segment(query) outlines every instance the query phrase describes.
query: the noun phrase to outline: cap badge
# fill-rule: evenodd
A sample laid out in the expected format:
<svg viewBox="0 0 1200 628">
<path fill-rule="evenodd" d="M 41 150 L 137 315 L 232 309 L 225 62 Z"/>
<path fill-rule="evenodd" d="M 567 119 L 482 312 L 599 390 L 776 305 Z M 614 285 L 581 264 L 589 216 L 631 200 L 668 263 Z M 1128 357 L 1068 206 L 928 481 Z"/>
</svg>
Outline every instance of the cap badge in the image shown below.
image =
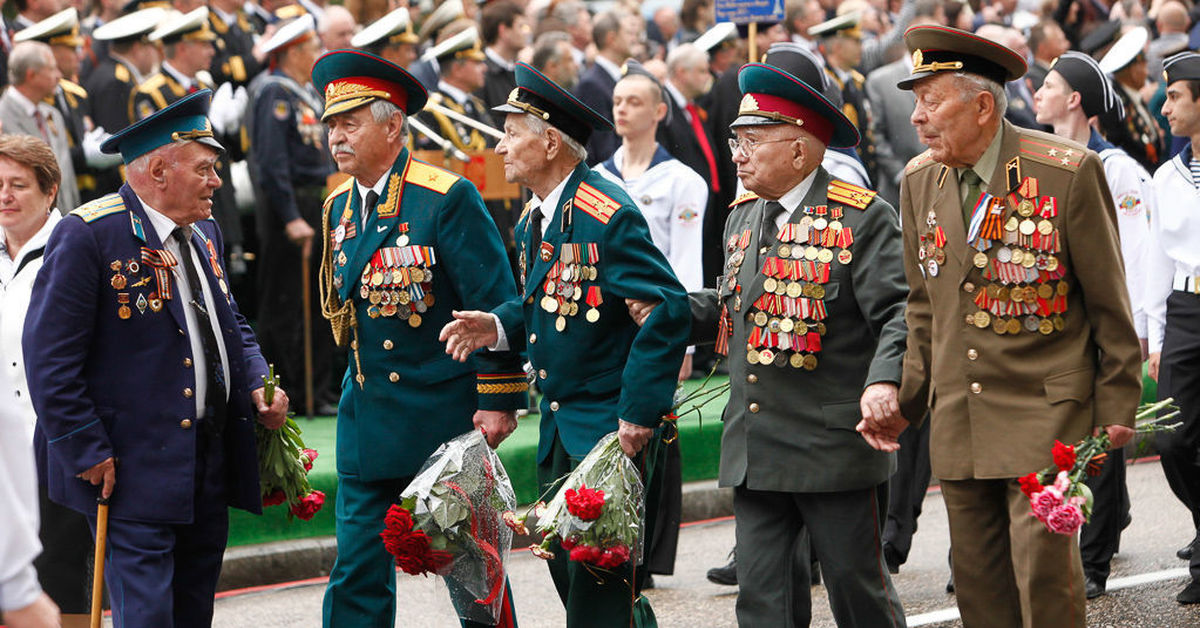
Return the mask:
<svg viewBox="0 0 1200 628">
<path fill-rule="evenodd" d="M 741 101 L 739 108 L 739 114 L 746 113 L 759 112 L 759 104 L 752 94 L 746 94 Z"/>
</svg>

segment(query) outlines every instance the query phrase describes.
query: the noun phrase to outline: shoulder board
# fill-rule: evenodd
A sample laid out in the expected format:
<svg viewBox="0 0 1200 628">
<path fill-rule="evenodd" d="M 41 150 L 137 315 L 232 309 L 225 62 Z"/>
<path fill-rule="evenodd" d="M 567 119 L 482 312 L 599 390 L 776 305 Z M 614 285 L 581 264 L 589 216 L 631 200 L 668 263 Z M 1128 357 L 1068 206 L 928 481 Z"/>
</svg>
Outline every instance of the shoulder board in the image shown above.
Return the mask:
<svg viewBox="0 0 1200 628">
<path fill-rule="evenodd" d="M 454 173 L 413 158 L 407 170 L 405 181 L 434 191 L 440 194 L 446 194 L 453 185 L 458 182 L 461 177 Z"/>
<path fill-rule="evenodd" d="M 351 177 L 347 177 L 345 181 L 344 181 L 330 192 L 324 201 L 324 205 L 328 206 L 335 198 L 350 191 L 354 184 L 354 179 Z"/>
<path fill-rule="evenodd" d="M 118 62 L 114 68 L 114 75 L 117 80 L 124 83 L 128 83 L 132 81 L 132 76 L 128 68 Z"/>
<path fill-rule="evenodd" d="M 1021 158 L 1026 158 L 1070 171 L 1077 170 L 1085 153 L 1078 148 L 1050 141 L 1045 141 L 1041 136 L 1037 137 L 1021 137 L 1019 142 Z"/>
<path fill-rule="evenodd" d="M 152 93 L 162 87 L 166 82 L 166 78 L 161 74 L 155 74 L 147 79 L 137 87 L 139 92 L 148 93 L 146 94 Z"/>
<path fill-rule="evenodd" d="M 729 205 L 730 209 L 741 204 L 756 200 L 760 197 L 756 193 L 750 192 L 746 192 L 733 200 Z"/>
<path fill-rule="evenodd" d="M 852 69 L 851 72 L 851 76 L 856 83 L 861 84 L 865 83 L 866 77 L 861 73 L 856 70 Z"/>
<path fill-rule="evenodd" d="M 589 184 L 580 182 L 573 200 L 574 206 L 603 224 L 608 224 L 614 214 L 620 209 L 621 205 L 610 197 Z"/>
<path fill-rule="evenodd" d="M 60 86 L 67 92 L 71 93 L 76 96 L 82 98 L 87 98 L 88 95 L 86 90 L 81 86 L 67 79 L 60 79 Z"/>
<path fill-rule="evenodd" d="M 932 159 L 931 152 L 932 151 L 926 150 L 910 160 L 906 166 L 905 171 L 905 175 L 910 174 L 930 165 L 937 163 Z"/>
<path fill-rule="evenodd" d="M 77 208 L 70 213 L 83 219 L 85 223 L 90 223 L 100 218 L 122 212 L 126 209 L 122 198 L 119 194 L 113 193 L 87 203 Z"/>
<path fill-rule="evenodd" d="M 827 197 L 830 202 L 835 202 L 861 209 L 866 209 L 874 199 L 878 192 L 873 191 L 838 180 L 832 180 L 829 184 L 827 190 Z"/>
</svg>

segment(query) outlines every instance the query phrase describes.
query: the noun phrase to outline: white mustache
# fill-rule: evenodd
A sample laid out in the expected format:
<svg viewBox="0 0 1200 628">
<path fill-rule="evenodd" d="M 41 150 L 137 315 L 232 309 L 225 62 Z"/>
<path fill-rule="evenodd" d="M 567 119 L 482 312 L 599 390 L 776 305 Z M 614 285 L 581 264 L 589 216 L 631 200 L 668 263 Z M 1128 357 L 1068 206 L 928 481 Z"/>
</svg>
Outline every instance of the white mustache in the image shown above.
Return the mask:
<svg viewBox="0 0 1200 628">
<path fill-rule="evenodd" d="M 348 143 L 337 143 L 330 146 L 331 153 L 336 156 L 339 153 L 345 153 L 352 156 L 356 154 L 353 148 Z"/>
</svg>

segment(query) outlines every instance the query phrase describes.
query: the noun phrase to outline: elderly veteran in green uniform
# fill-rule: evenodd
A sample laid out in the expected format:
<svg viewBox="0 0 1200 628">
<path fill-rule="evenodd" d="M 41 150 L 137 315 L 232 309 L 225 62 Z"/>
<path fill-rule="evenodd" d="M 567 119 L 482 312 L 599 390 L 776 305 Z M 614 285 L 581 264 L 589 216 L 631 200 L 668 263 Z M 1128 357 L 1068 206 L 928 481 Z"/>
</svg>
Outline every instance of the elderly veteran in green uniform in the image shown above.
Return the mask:
<svg viewBox="0 0 1200 628">
<path fill-rule="evenodd" d="M 538 459 L 538 479 L 544 489 L 566 473 L 606 434 L 617 430 L 622 448 L 644 469 L 647 485 L 646 529 L 653 529 L 662 475 L 660 419 L 669 412 L 687 342 L 689 324 L 685 293 L 663 255 L 653 243 L 645 218 L 624 190 L 586 166 L 584 147 L 594 129 L 612 129 L 607 120 L 532 67 L 520 62 L 516 69 L 517 87 L 497 110 L 506 113 L 505 136 L 495 150 L 504 158 L 506 179 L 526 185 L 534 196 L 515 227 L 523 294 L 489 312 L 462 312 L 441 332 L 449 354 L 462 361 L 480 347 L 525 349 L 543 394 Z M 641 564 L 599 573 L 569 560 L 559 547 L 549 565 L 552 578 L 566 609 L 568 626 L 656 625 L 647 599 L 639 594 L 648 571 Z M 627 314 L 625 298 L 662 302 L 640 330 Z"/>
<path fill-rule="evenodd" d="M 313 69 L 314 84 L 324 93 L 330 150 L 341 171 L 352 176 L 325 200 L 322 237 L 324 245 L 320 278 L 324 311 L 339 345 L 349 345 L 351 352 L 338 413 L 337 458 L 339 485 L 336 504 L 338 552 L 324 600 L 324 626 L 393 626 L 396 613 L 395 568 L 378 535 L 386 512 L 431 453 L 444 442 L 477 426 L 494 448 L 516 428 L 515 410 L 524 407 L 527 384 L 516 353 L 482 354 L 462 365 L 443 353 L 437 333 L 456 310 L 496 307 L 517 295 L 498 234 L 475 187 L 466 179 L 412 158 L 406 148 L 408 113 L 421 110 L 428 94 L 405 70 L 376 56 L 357 51 L 335 51 L 318 59 Z M 509 589 L 501 625 L 515 625 Z"/>
<path fill-rule="evenodd" d="M 921 25 L 905 33 L 915 69 L 899 86 L 914 91 L 916 107 L 910 118 L 927 150 L 907 165 L 900 194 L 905 253 L 904 266 L 910 285 L 907 318 L 909 333 L 901 395 L 902 416 L 917 422 L 931 409 L 931 463 L 947 507 L 958 605 L 967 626 L 1085 626 L 1084 582 L 1076 537 L 1051 533 L 1034 517 L 1016 479 L 1050 465 L 1054 440 L 1072 444 L 1090 433 L 1107 432 L 1115 448 L 1129 440 L 1140 393 L 1140 350 L 1125 284 L 1115 211 L 1100 158 L 1086 147 L 1051 134 L 1017 128 L 1002 119 L 1006 106 L 1004 84 L 1025 74 L 1025 60 L 1007 48 L 958 29 Z M 867 420 L 859 427 L 872 442 L 885 449 L 895 448 L 894 436 L 908 422 Z"/>
<path fill-rule="evenodd" d="M 895 456 L 872 449 L 854 430 L 864 416 L 880 420 L 899 414 L 897 399 L 905 342 L 904 304 L 907 288 L 900 266 L 902 248 L 896 211 L 873 192 L 835 179 L 821 166 L 826 147 L 853 147 L 860 138 L 852 123 L 816 89 L 775 66 L 750 63 L 739 72 L 739 86 L 743 95 L 730 146 L 740 179 L 749 192 L 735 200 L 724 232 L 725 270 L 716 289 L 691 294 L 694 339 L 717 343 L 717 352 L 733 354 L 730 361 L 731 394 L 724 418 L 719 485 L 733 487 L 737 527 L 738 623 L 745 626 L 807 626 L 811 620 L 807 531 L 821 565 L 834 617 L 841 626 L 905 626 L 904 613 L 881 552 L 887 477 L 896 469 Z M 645 304 L 632 304 L 631 313 L 640 320 Z"/>
</svg>

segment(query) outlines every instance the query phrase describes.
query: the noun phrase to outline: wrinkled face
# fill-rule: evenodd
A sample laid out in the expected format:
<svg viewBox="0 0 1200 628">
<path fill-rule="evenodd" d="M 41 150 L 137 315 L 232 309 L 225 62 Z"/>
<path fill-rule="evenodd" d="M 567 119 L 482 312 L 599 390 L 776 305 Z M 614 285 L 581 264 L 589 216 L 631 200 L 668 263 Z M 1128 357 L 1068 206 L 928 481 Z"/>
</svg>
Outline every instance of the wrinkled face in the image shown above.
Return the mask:
<svg viewBox="0 0 1200 628">
<path fill-rule="evenodd" d="M 1056 71 L 1051 70 L 1047 75 L 1042 85 L 1034 95 L 1034 107 L 1037 121 L 1042 124 L 1052 125 L 1056 122 L 1064 119 L 1067 115 L 1069 110 L 1068 106 L 1070 97 L 1074 92 L 1063 77 Z"/>
<path fill-rule="evenodd" d="M 976 155 L 967 155 L 967 149 L 982 135 L 981 121 L 975 98 L 964 98 L 961 90 L 957 88 L 955 77 L 946 72 L 918 81 L 912 90 L 916 101 L 910 120 L 917 132 L 919 140 L 931 150 L 931 155 L 935 161 L 953 167 L 972 165 Z"/>
<path fill-rule="evenodd" d="M 569 90 L 573 89 L 579 78 L 579 66 L 574 57 L 570 43 L 564 41 L 559 43 L 558 60 L 547 65 L 546 74 L 550 79 Z"/>
<path fill-rule="evenodd" d="M 189 142 L 168 154 L 170 158 L 166 166 L 166 174 L 172 207 L 163 210 L 164 214 L 171 216 L 177 223 L 190 224 L 211 217 L 213 193 L 222 183 L 215 170 L 219 154 L 214 148 L 198 142 Z"/>
<path fill-rule="evenodd" d="M 711 88 L 713 78 L 707 63 L 702 62 L 689 66 L 680 67 L 672 77 L 672 83 L 687 99 L 692 100 L 708 92 Z"/>
<path fill-rule="evenodd" d="M 80 58 L 79 49 L 73 46 L 57 45 L 52 45 L 51 48 L 58 68 L 62 76 L 73 80 L 78 76 L 80 64 Z"/>
<path fill-rule="evenodd" d="M 1168 121 L 1171 133 L 1179 137 L 1191 137 L 1200 132 L 1200 103 L 1193 96 L 1188 85 L 1188 81 L 1179 80 L 1170 84 L 1166 90 L 1166 100 L 1162 107 L 1162 114 Z"/>
<path fill-rule="evenodd" d="M 376 121 L 369 107 L 365 105 L 330 117 L 326 122 L 329 132 L 329 142 L 331 153 L 340 171 L 358 178 L 377 171 L 389 160 L 388 131 L 386 122 L 382 123 Z"/>
<path fill-rule="evenodd" d="M 535 178 L 537 173 L 545 170 L 549 163 L 547 156 L 548 143 L 545 135 L 532 132 L 529 128 L 525 118 L 526 114 L 508 114 L 504 126 L 504 135 L 495 148 L 495 152 L 503 158 L 506 182 L 525 184 Z"/>
<path fill-rule="evenodd" d="M 35 100 L 40 100 L 49 96 L 54 92 L 62 75 L 51 52 L 46 52 L 42 68 L 28 71 L 24 85 L 36 96 Z"/>
<path fill-rule="evenodd" d="M 798 183 L 796 161 L 800 144 L 804 141 L 795 126 L 784 124 L 737 127 L 734 132 L 735 140 L 744 144 L 732 151 L 732 160 L 737 168 L 737 175 L 747 189 L 769 199 L 777 199 Z"/>
<path fill-rule="evenodd" d="M 344 14 L 340 14 L 329 23 L 325 31 L 321 33 L 320 37 L 322 46 L 328 50 L 333 50 L 346 49 L 351 47 L 350 42 L 354 34 L 355 28 L 355 24 L 352 17 Z"/>
<path fill-rule="evenodd" d="M 33 234 L 44 223 L 53 200 L 56 189 L 49 190 L 49 195 L 40 189 L 33 169 L 6 157 L 0 157 L 0 229 L 9 230 L 15 233 Z"/>
<path fill-rule="evenodd" d="M 624 78 L 615 86 L 613 96 L 613 118 L 617 134 L 623 138 L 644 136 L 648 133 L 653 135 L 660 119 L 666 114 L 660 97 L 655 97 L 658 89 L 649 79 L 642 76 Z"/>
</svg>

